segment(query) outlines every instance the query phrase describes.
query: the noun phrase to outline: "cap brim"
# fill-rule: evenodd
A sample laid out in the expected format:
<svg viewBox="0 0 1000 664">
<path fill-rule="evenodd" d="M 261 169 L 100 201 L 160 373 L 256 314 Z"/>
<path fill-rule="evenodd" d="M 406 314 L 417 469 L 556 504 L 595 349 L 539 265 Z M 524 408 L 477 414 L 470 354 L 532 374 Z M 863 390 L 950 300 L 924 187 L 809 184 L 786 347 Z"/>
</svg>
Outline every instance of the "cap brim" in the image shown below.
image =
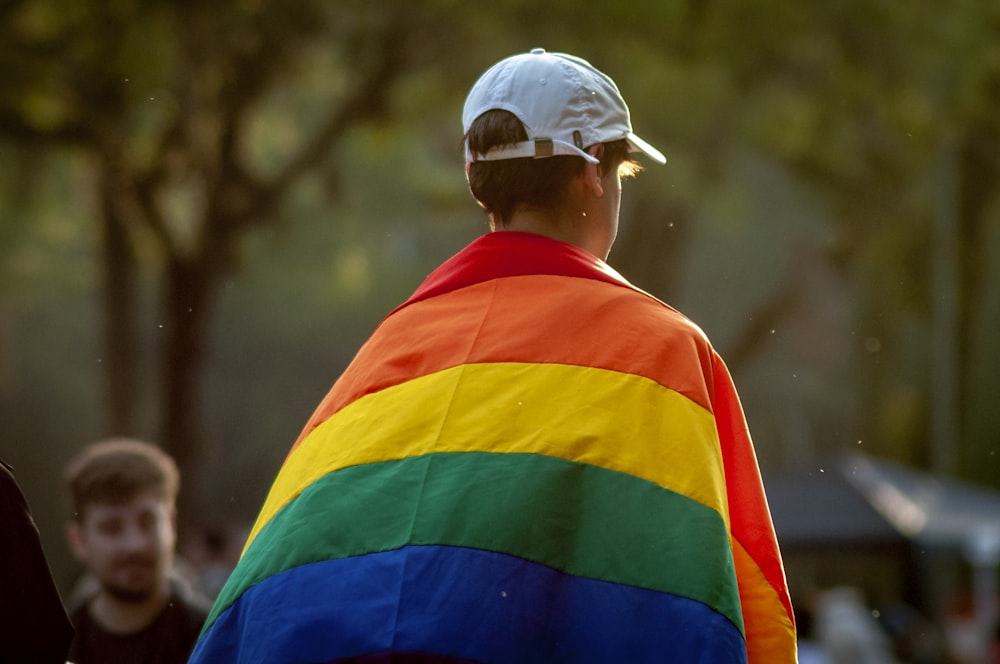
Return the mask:
<svg viewBox="0 0 1000 664">
<path fill-rule="evenodd" d="M 633 133 L 629 133 L 626 138 L 631 148 L 635 151 L 641 152 L 660 164 L 666 164 L 666 157 L 657 149 Z"/>
</svg>

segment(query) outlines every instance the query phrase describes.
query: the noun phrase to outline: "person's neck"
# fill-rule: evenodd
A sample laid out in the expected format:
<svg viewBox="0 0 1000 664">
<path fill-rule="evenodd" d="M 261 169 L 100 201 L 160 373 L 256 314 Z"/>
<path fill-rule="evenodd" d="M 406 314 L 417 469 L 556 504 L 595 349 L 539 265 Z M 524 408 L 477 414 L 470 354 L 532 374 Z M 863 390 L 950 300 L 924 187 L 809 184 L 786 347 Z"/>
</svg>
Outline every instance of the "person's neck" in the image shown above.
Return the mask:
<svg viewBox="0 0 1000 664">
<path fill-rule="evenodd" d="M 127 601 L 117 598 L 106 592 L 100 591 L 90 604 L 89 611 L 96 622 L 103 628 L 109 632 L 117 634 L 131 634 L 140 631 L 149 625 L 155 620 L 166 605 L 169 599 L 169 584 L 165 581 L 158 589 L 147 598 L 137 601 Z"/>
<path fill-rule="evenodd" d="M 599 249 L 591 239 L 591 230 L 586 218 L 581 212 L 571 216 L 564 215 L 556 217 L 534 210 L 518 209 L 509 219 L 505 225 L 495 227 L 499 231 L 519 231 L 540 235 L 571 244 L 584 249 L 604 259 L 600 254 Z"/>
</svg>

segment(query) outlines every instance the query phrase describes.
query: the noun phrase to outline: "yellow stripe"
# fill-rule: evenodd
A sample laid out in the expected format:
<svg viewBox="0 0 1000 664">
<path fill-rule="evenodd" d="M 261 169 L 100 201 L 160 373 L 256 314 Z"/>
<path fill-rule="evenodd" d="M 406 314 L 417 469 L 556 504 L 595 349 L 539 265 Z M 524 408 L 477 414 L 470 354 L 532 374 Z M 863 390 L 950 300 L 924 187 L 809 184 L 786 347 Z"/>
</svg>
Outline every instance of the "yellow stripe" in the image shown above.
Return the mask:
<svg viewBox="0 0 1000 664">
<path fill-rule="evenodd" d="M 607 370 L 558 364 L 496 363 L 463 365 L 421 377 L 360 398 L 317 427 L 289 456 L 277 477 L 248 540 L 247 546 L 270 519 L 309 485 L 329 473 L 349 466 L 386 461 L 437 452 L 535 453 L 591 464 L 637 476 L 692 498 L 719 512 L 728 525 L 720 447 L 712 414 L 685 397 L 646 378 Z"/>
</svg>

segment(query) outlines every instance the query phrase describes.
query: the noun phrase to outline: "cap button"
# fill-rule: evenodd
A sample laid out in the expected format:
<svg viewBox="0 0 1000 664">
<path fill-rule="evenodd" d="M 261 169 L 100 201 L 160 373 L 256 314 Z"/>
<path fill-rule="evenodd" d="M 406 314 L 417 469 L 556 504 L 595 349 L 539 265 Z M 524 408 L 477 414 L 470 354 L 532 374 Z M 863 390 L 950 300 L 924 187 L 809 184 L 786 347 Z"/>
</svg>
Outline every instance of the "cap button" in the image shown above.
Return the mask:
<svg viewBox="0 0 1000 664">
<path fill-rule="evenodd" d="M 546 53 L 546 50 L 543 48 L 534 48 L 529 52 L 532 54 L 537 55 Z"/>
</svg>

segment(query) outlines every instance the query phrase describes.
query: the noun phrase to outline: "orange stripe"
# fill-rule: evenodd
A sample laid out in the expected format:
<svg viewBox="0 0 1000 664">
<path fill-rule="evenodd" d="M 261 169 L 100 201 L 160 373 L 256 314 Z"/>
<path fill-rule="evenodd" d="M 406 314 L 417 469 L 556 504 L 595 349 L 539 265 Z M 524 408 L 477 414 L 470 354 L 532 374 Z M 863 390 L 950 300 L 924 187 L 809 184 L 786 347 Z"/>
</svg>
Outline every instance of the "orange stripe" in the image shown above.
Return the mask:
<svg viewBox="0 0 1000 664">
<path fill-rule="evenodd" d="M 643 376 L 679 393 L 710 410 L 712 350 L 700 329 L 682 315 L 647 296 L 629 288 L 586 279 L 545 275 L 531 275 L 492 280 L 407 306 L 385 319 L 314 413 L 296 441 L 295 447 L 319 424 L 357 398 L 410 379 L 468 363 L 499 362 L 555 363 L 594 367 Z"/>
<path fill-rule="evenodd" d="M 740 542 L 733 539 L 731 543 L 739 587 L 740 600 L 742 607 L 749 664 L 762 664 L 793 663 L 797 661 L 796 635 L 792 617 L 785 613 L 782 599 Z"/>
</svg>

